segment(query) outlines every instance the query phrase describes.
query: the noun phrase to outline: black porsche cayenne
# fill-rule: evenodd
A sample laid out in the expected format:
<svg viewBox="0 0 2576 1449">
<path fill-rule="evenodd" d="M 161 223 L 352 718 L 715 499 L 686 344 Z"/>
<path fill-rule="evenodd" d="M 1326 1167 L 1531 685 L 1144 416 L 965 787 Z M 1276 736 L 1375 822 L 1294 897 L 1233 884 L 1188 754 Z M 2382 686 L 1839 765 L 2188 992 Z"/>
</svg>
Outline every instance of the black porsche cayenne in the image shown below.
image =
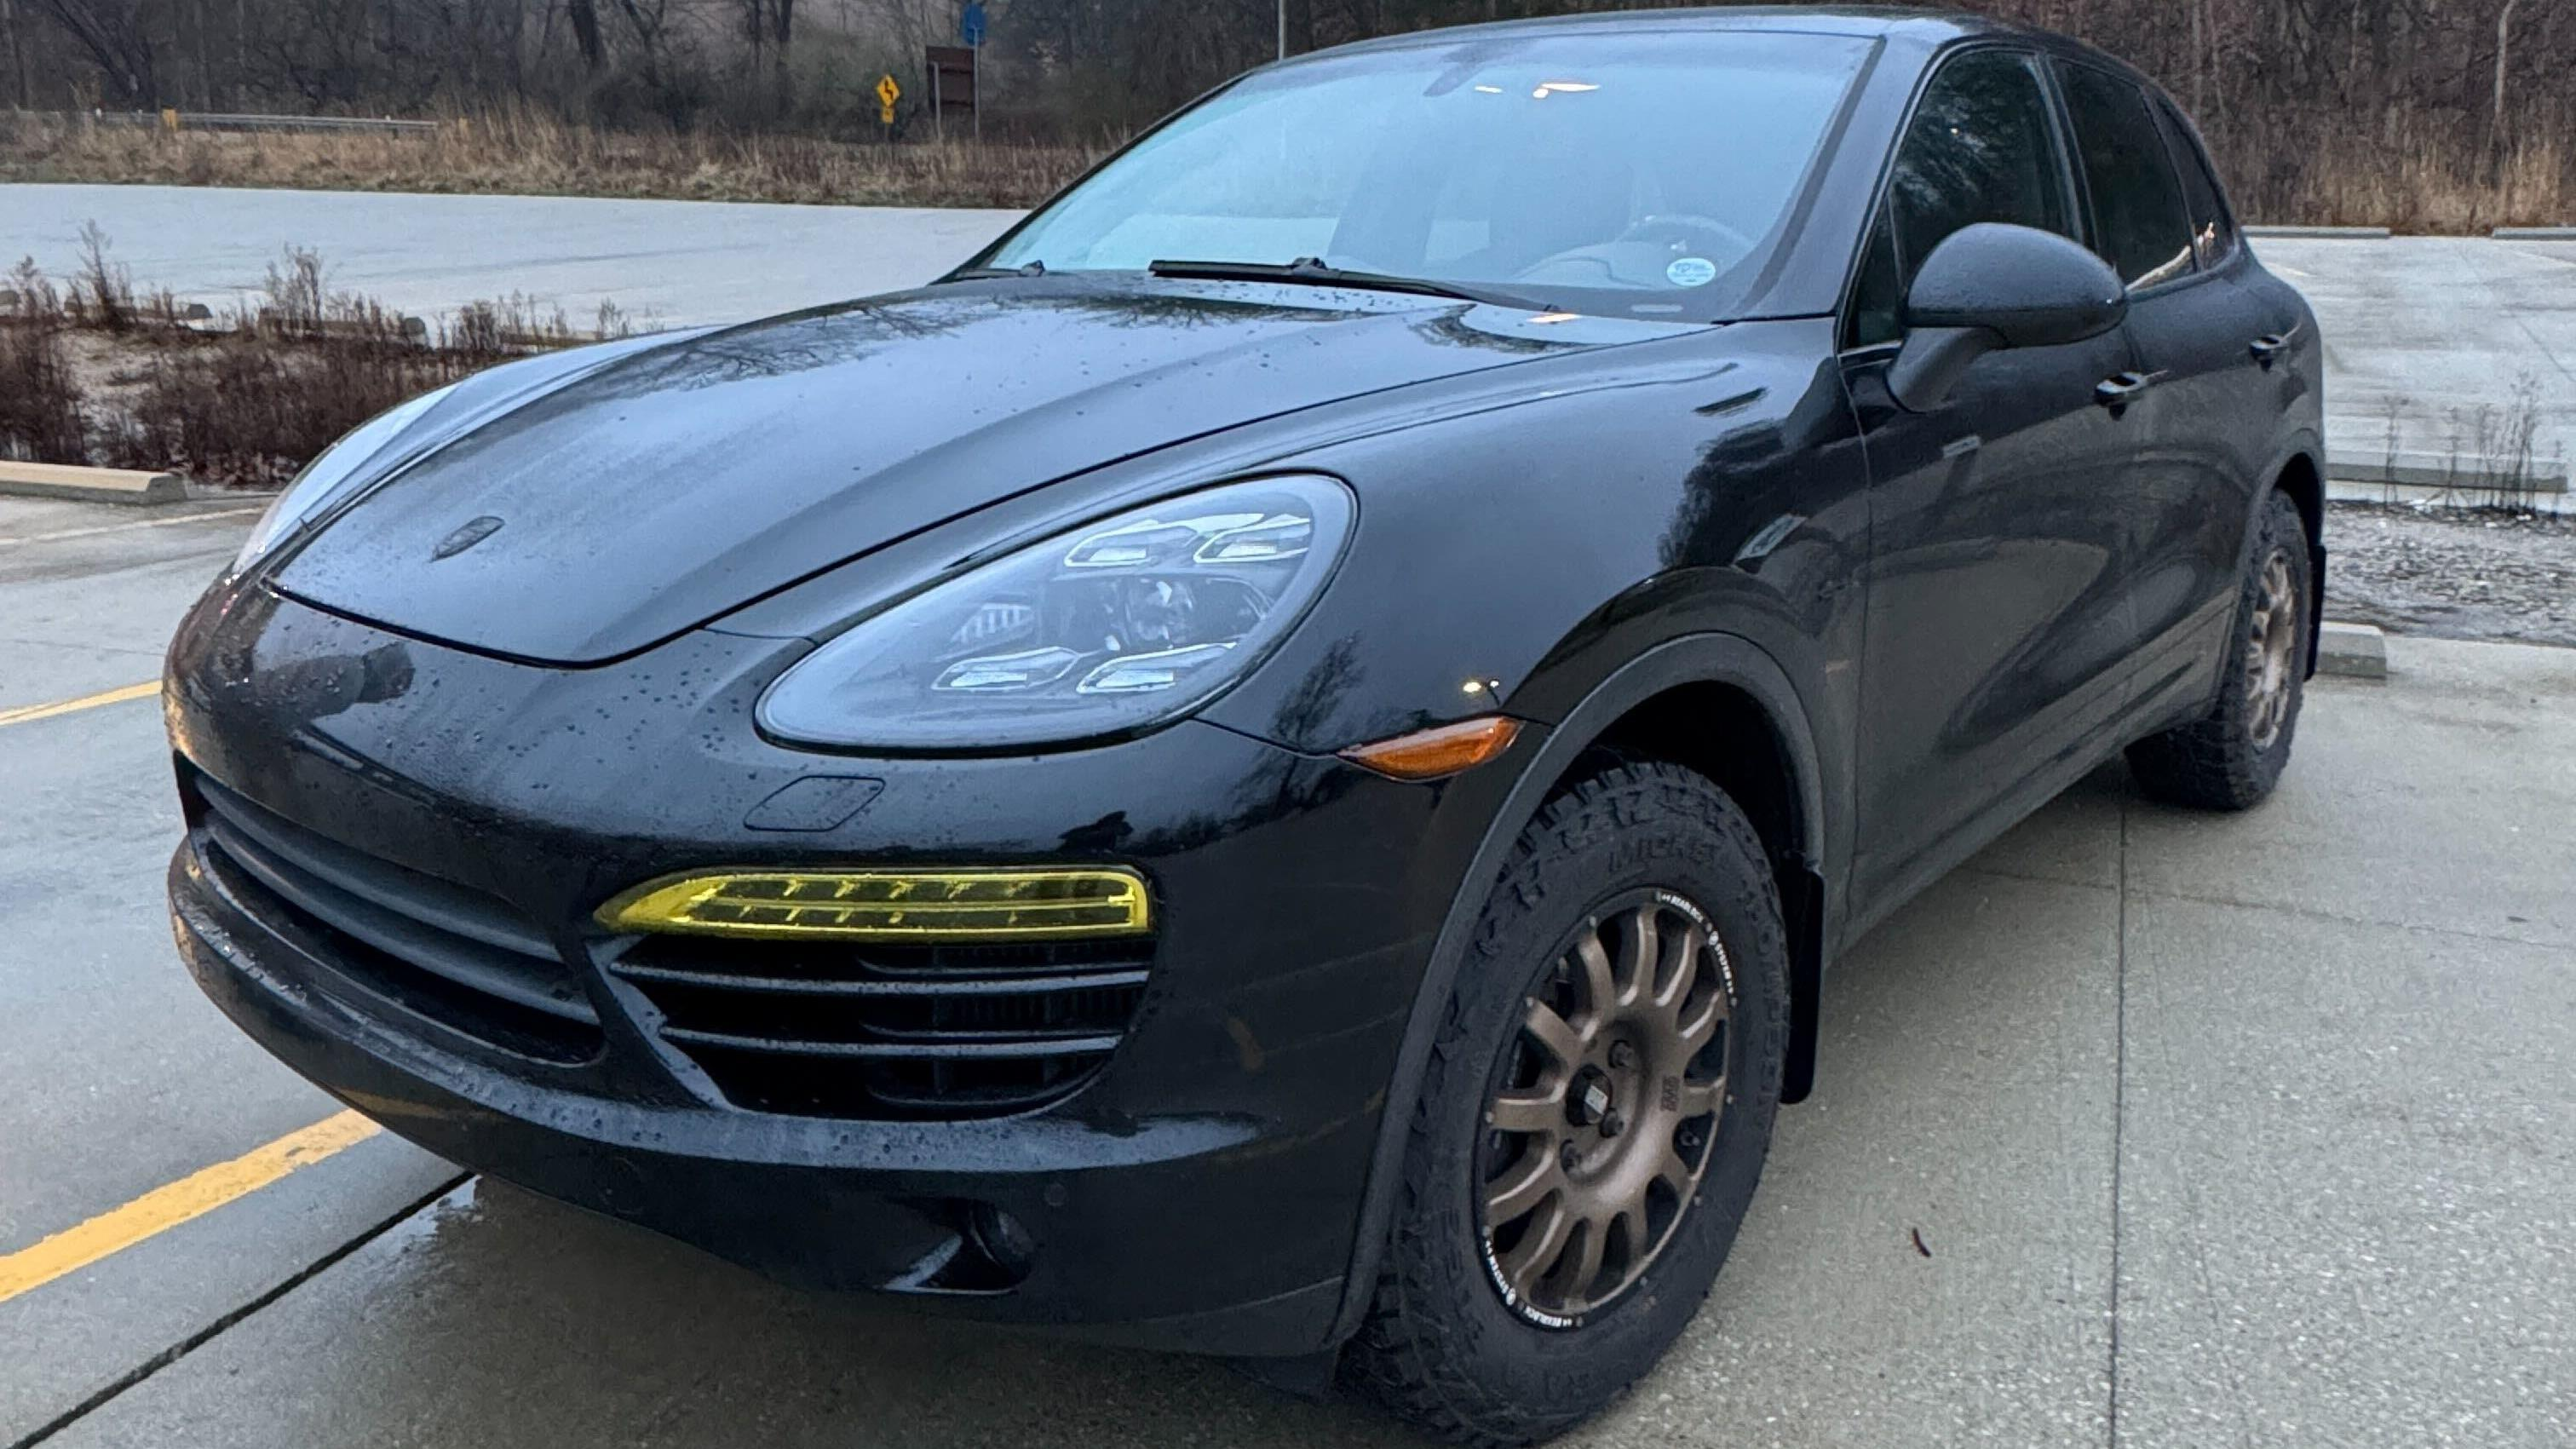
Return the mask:
<svg viewBox="0 0 2576 1449">
<path fill-rule="evenodd" d="M 1628 15 L 1413 34 L 1256 71 L 1170 119 L 934 286 L 847 305 L 517 361 L 396 409 L 335 446 L 279 502 L 173 644 L 165 700 L 189 832 L 169 876 L 180 950 L 212 998 L 282 1059 L 393 1129 L 457 1161 L 805 1283 L 1349 1380 L 1424 1426 L 1476 1444 L 1540 1439 L 1594 1411 L 1653 1364 L 1709 1291 L 1754 1192 L 1777 1106 L 1807 1092 L 1827 963 L 1904 898 L 2120 750 L 2155 796 L 2240 809 L 2269 792 L 2292 745 L 2319 598 L 2320 345 L 2307 307 L 2244 246 L 2194 129 L 2137 73 L 2064 39 L 1952 17 L 1792 9 Z"/>
</svg>

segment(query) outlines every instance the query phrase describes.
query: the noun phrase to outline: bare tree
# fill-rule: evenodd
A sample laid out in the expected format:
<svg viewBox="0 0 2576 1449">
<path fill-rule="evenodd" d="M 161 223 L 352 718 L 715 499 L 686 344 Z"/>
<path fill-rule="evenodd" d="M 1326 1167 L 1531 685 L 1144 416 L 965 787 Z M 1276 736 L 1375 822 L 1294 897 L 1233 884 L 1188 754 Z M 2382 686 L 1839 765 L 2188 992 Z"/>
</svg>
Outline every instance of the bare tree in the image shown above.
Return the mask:
<svg viewBox="0 0 2576 1449">
<path fill-rule="evenodd" d="M 9 70 L 12 78 L 11 105 L 13 109 L 24 109 L 30 105 L 30 92 L 24 43 L 20 33 L 20 21 L 14 9 L 14 0 L 0 0 L 0 32 L 6 32 Z"/>
<path fill-rule="evenodd" d="M 54 21 L 88 56 L 98 72 L 105 97 L 121 107 L 158 108 L 160 96 L 154 50 L 142 0 L 35 0 L 39 12 Z"/>
<path fill-rule="evenodd" d="M 2489 132 L 2489 148 L 2492 153 L 2501 146 L 2504 133 L 2503 122 L 2506 93 L 2511 19 L 2518 0 L 2503 0 L 2497 19 Z"/>
</svg>

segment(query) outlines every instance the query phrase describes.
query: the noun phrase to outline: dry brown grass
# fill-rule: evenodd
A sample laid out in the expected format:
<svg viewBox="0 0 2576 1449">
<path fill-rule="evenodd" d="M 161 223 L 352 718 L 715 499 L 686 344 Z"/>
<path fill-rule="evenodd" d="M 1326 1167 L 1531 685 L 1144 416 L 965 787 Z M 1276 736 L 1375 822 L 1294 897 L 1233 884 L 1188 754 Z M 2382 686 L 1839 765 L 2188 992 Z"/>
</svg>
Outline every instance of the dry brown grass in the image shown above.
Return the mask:
<svg viewBox="0 0 2576 1449">
<path fill-rule="evenodd" d="M 168 134 L 156 129 L 0 113 L 0 180 L 184 184 L 313 189 L 564 195 L 882 205 L 1028 207 L 1052 193 L 1107 147 L 948 143 L 890 145 L 727 133 L 618 132 L 571 125 L 532 113 L 494 112 L 452 120 L 432 134 Z"/>
<path fill-rule="evenodd" d="M 2392 112 L 2374 125 L 2355 126 L 2338 114 L 2283 117 L 2256 133 L 2233 134 L 2214 126 L 2210 138 L 2239 210 L 2253 221 L 2325 225 L 2381 225 L 2403 233 L 2482 234 L 2492 227 L 2576 223 L 2576 152 L 2554 138 L 2576 130 L 2566 126 L 2533 126 L 2534 135 L 2501 158 L 2491 158 L 2475 125 Z"/>
</svg>

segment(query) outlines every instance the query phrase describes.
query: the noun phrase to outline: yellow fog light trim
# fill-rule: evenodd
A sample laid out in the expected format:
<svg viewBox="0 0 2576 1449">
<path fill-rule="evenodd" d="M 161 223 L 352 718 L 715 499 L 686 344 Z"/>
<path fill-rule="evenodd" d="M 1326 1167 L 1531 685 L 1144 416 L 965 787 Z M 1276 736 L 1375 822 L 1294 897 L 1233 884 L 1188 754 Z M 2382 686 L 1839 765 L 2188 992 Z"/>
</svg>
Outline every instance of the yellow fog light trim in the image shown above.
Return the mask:
<svg viewBox="0 0 2576 1449">
<path fill-rule="evenodd" d="M 1140 933 L 1150 929 L 1150 908 L 1142 877 L 1125 869 L 955 869 L 924 871 L 720 871 L 667 877 L 629 889 L 600 908 L 595 917 L 609 930 L 747 937 L 900 941 L 1072 938 Z"/>
</svg>

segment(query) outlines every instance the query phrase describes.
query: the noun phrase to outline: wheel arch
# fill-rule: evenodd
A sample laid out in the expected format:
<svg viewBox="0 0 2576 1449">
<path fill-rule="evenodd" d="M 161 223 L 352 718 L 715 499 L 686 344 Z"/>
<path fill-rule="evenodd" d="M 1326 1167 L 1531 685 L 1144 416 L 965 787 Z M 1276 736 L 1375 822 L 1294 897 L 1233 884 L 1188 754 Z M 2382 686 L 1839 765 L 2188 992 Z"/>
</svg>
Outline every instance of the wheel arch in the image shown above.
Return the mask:
<svg viewBox="0 0 2576 1449">
<path fill-rule="evenodd" d="M 2326 493 L 2322 468 L 2316 453 L 2304 445 L 2293 449 L 2271 469 L 2269 488 L 2256 492 L 2255 513 L 2247 522 L 2248 551 L 2268 495 L 2274 491 L 2290 498 L 2298 509 L 2307 534 L 2310 577 L 2310 602 L 2305 674 L 2312 679 L 2316 669 L 2326 597 L 2327 555 L 2324 539 Z"/>
<path fill-rule="evenodd" d="M 1366 1311 L 1384 1245 L 1404 1145 L 1432 1041 L 1481 909 L 1484 884 L 1499 876 L 1510 848 L 1547 799 L 1571 778 L 1610 759 L 1661 760 L 1707 774 L 1744 807 L 1771 854 L 1791 949 L 1792 1027 L 1781 1101 L 1803 1099 L 1812 1082 L 1825 936 L 1823 785 L 1809 715 L 1784 670 L 1759 646 L 1735 634 L 1705 633 L 1676 638 L 1641 654 L 1603 679 L 1557 722 L 1495 811 L 1433 944 L 1391 1077 L 1362 1196 L 1352 1262 L 1332 1340 L 1336 1345 L 1357 1330 Z"/>
</svg>

